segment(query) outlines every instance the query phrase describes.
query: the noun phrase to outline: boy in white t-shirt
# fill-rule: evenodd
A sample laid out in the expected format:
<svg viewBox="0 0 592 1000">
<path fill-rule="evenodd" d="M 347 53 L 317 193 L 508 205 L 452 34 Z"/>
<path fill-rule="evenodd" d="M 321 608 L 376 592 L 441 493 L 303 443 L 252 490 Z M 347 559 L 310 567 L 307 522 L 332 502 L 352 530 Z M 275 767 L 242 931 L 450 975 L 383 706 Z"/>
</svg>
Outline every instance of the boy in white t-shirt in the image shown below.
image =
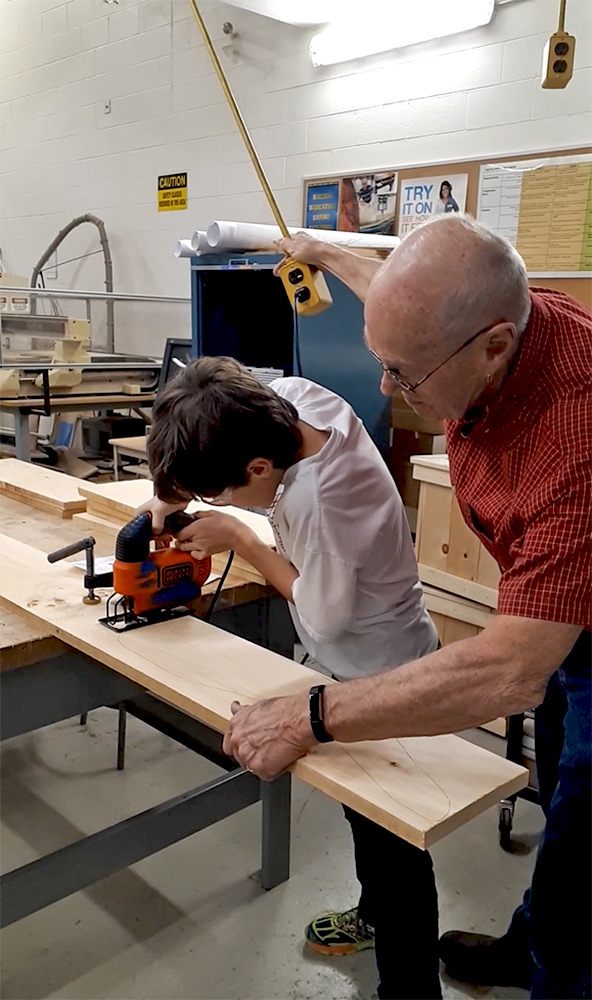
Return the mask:
<svg viewBox="0 0 592 1000">
<path fill-rule="evenodd" d="M 410 534 L 400 496 L 379 453 L 349 404 L 332 392 L 303 378 L 284 378 L 264 386 L 234 359 L 204 357 L 193 363 L 166 386 L 155 404 L 148 449 L 156 496 L 140 510 L 151 510 L 156 534 L 161 530 L 165 516 L 197 497 L 221 505 L 266 509 L 276 539 L 276 552 L 268 547 L 241 521 L 218 511 L 206 512 L 177 535 L 177 546 L 201 556 L 231 549 L 251 563 L 287 599 L 299 639 L 309 655 L 342 681 L 389 669 L 428 654 L 437 647 L 437 634 L 424 605 Z M 430 855 L 408 844 L 346 807 L 353 834 L 357 875 L 363 889 L 357 908 L 316 918 L 306 929 L 307 944 L 325 954 L 345 954 L 375 945 L 380 978 L 379 998 L 440 998 L 438 971 L 438 921 L 436 889 Z"/>
</svg>

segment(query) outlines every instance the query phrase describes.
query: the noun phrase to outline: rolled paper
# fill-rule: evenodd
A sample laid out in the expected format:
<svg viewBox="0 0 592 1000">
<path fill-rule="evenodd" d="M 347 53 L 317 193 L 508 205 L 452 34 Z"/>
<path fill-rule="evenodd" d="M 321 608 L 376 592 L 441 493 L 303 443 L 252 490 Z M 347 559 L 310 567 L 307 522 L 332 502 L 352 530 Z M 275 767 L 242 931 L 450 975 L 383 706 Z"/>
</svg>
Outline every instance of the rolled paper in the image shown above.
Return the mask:
<svg viewBox="0 0 592 1000">
<path fill-rule="evenodd" d="M 193 249 L 191 240 L 183 239 L 177 242 L 174 254 L 175 258 L 188 257 L 196 256 L 196 251 Z"/>
<path fill-rule="evenodd" d="M 207 243 L 209 248 L 221 251 L 256 250 L 276 250 L 275 242 L 283 236 L 278 226 L 217 220 L 209 225 L 207 231 Z M 392 249 L 400 244 L 400 238 L 371 234 L 289 227 L 290 235 L 302 232 L 326 242 L 353 247 Z"/>
<path fill-rule="evenodd" d="M 206 236 L 206 231 L 194 231 L 191 241 L 191 246 L 195 252 L 202 251 L 207 251 L 209 248 Z"/>
</svg>

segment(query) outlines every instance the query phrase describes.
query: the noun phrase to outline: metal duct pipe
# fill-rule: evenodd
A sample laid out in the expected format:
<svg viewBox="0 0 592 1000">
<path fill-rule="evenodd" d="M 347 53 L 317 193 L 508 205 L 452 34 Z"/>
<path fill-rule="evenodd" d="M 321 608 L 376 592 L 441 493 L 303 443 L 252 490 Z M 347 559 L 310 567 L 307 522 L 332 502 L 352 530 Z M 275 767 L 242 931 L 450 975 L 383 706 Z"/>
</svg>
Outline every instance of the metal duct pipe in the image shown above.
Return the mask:
<svg viewBox="0 0 592 1000">
<path fill-rule="evenodd" d="M 88 213 L 75 218 L 62 229 L 38 261 L 33 270 L 31 280 L 31 287 L 36 287 L 39 274 L 45 264 L 70 232 L 83 223 L 91 223 L 97 227 L 105 263 L 105 287 L 107 292 L 113 292 L 113 267 L 109 244 L 104 222 L 96 216 Z M 113 354 L 115 346 L 114 311 L 114 301 L 107 300 L 106 306 L 107 314 L 107 351 Z M 31 313 L 36 314 L 36 298 L 31 301 Z"/>
</svg>

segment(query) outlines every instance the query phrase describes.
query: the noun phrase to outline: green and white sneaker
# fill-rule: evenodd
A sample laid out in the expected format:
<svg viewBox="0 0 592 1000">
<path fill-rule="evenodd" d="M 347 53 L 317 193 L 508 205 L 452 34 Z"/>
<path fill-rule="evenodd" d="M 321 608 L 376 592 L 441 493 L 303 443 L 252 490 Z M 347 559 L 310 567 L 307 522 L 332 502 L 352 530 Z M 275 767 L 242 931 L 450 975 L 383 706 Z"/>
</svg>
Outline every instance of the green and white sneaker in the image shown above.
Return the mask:
<svg viewBox="0 0 592 1000">
<path fill-rule="evenodd" d="M 362 920 L 358 917 L 357 907 L 343 912 L 333 912 L 317 918 L 310 923 L 305 929 L 306 944 L 315 951 L 327 955 L 346 955 L 374 947 L 375 941 L 375 932 L 373 927 Z"/>
</svg>

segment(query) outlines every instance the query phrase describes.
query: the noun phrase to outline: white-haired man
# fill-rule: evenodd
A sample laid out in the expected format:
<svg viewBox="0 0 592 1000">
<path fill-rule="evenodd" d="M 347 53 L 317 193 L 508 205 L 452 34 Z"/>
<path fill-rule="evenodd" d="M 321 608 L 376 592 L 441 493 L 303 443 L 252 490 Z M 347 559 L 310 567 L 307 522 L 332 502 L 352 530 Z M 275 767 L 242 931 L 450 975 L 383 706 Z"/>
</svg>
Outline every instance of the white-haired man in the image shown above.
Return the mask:
<svg viewBox="0 0 592 1000">
<path fill-rule="evenodd" d="M 365 299 L 366 343 L 383 368 L 381 388 L 388 395 L 397 384 L 413 410 L 445 419 L 452 481 L 465 519 L 501 566 L 498 615 L 482 633 L 377 677 L 332 686 L 324 691 L 323 719 L 327 735 L 341 742 L 454 732 L 536 706 L 536 739 L 540 797 L 547 819 L 532 883 L 505 936 L 498 939 L 452 931 L 441 940 L 441 954 L 451 975 L 482 984 L 530 986 L 532 998 L 586 998 L 590 996 L 590 501 L 592 313 L 569 296 L 543 289 L 529 289 L 523 262 L 511 245 L 468 217 L 448 215 L 411 233 L 382 266 L 333 247 L 328 251 L 301 236 L 282 242 L 283 250 L 335 273 Z M 226 750 L 263 778 L 272 778 L 314 745 L 306 696 L 264 701 L 245 709 L 237 705 L 225 741 Z"/>
</svg>

